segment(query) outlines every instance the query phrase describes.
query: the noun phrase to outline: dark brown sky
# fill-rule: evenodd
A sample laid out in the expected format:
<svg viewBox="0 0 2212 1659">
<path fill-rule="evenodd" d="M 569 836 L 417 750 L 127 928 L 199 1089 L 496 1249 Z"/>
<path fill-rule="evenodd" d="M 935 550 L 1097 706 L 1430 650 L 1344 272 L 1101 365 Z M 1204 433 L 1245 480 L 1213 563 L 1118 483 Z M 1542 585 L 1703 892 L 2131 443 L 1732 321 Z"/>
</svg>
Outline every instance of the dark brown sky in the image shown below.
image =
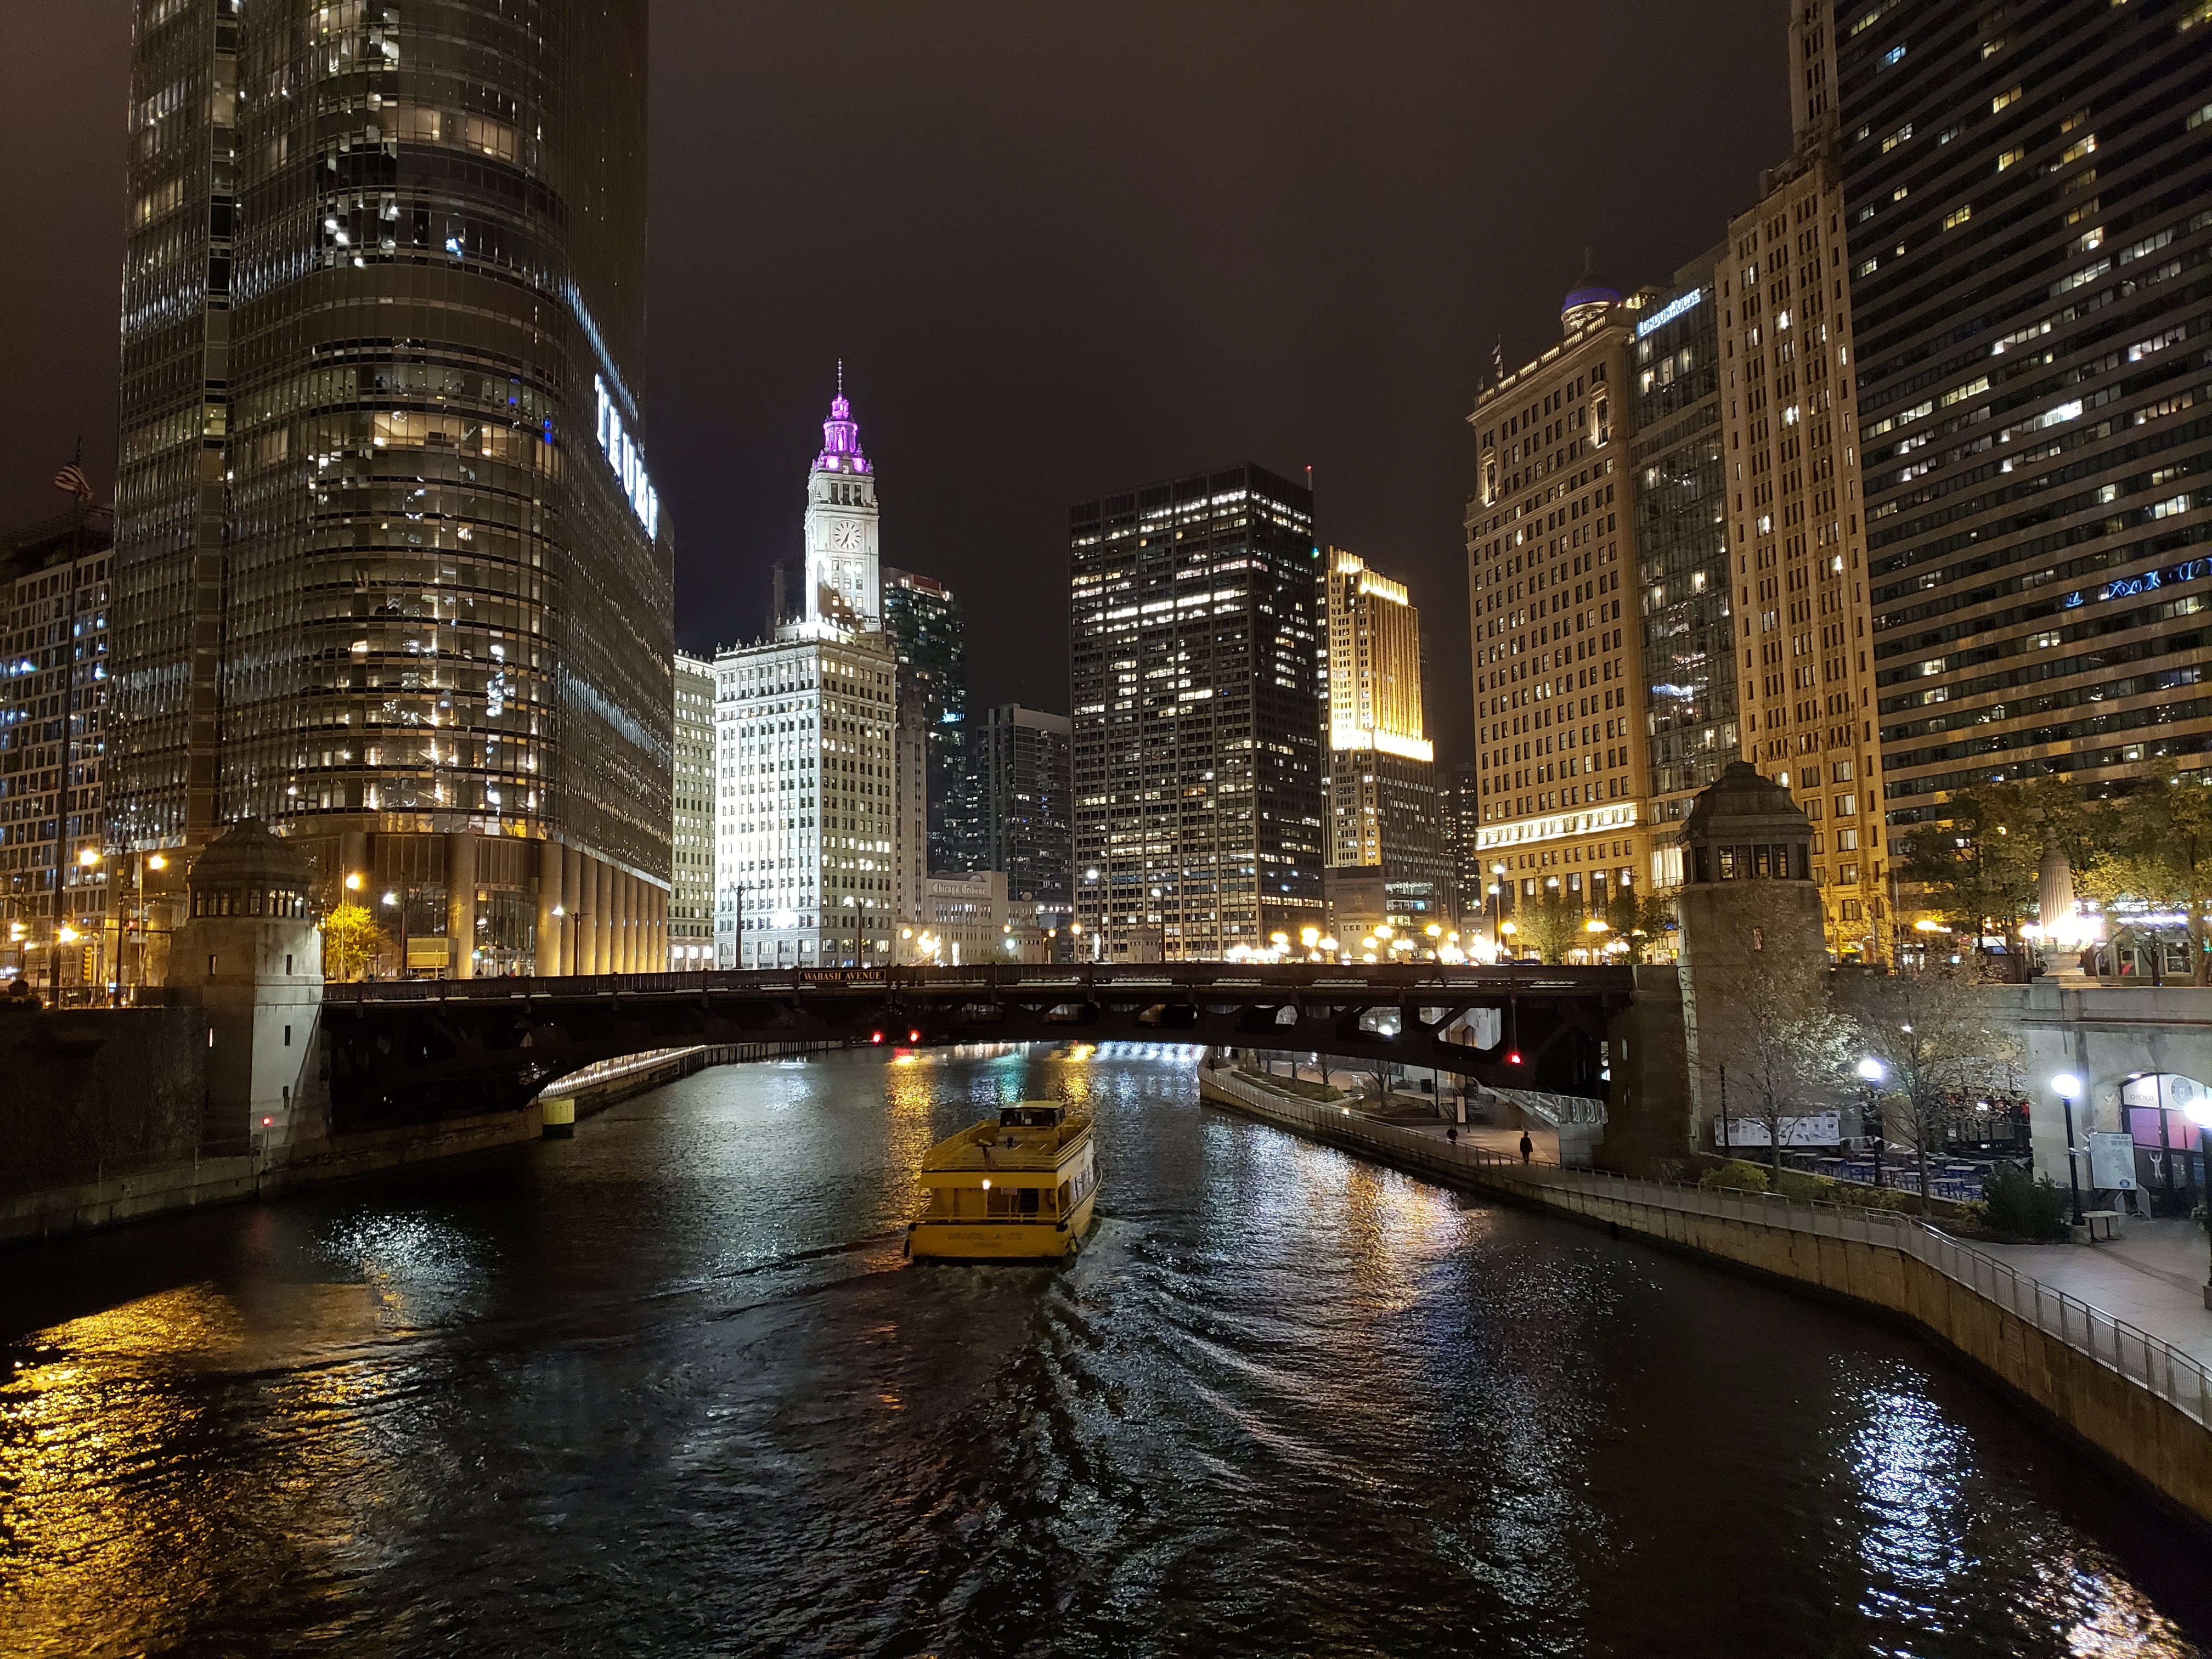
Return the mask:
<svg viewBox="0 0 2212 1659">
<path fill-rule="evenodd" d="M 1065 709 L 1065 508 L 1093 493 L 1247 458 L 1292 476 L 1315 465 L 1321 532 L 1412 583 L 1428 640 L 1430 720 L 1449 758 L 1469 746 L 1462 504 L 1472 469 L 1463 416 L 1497 335 L 1515 364 L 1556 337 L 1556 306 L 1589 244 L 1618 283 L 1656 281 L 1714 240 L 1788 143 L 1781 0 L 908 0 L 803 4 L 660 0 L 654 7 L 649 461 L 679 536 L 679 640 L 699 650 L 759 630 L 770 558 L 796 549 L 804 477 L 841 355 L 866 446 L 879 467 L 887 562 L 945 579 L 969 607 L 974 696 Z M 47 482 L 81 432 L 94 481 L 112 483 L 129 9 L 120 0 L 0 0 L 0 217 L 10 393 L 0 402 L 0 524 L 43 516 L 64 504 Z"/>
</svg>

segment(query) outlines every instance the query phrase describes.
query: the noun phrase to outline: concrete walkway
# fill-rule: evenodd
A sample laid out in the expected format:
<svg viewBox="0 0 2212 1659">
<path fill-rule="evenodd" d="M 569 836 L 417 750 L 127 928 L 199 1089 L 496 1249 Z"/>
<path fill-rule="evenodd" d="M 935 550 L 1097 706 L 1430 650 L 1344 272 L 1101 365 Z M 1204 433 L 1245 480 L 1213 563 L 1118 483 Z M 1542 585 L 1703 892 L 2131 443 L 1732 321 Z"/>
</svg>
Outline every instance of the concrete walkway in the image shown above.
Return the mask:
<svg viewBox="0 0 2212 1659">
<path fill-rule="evenodd" d="M 2125 1223 L 2120 1237 L 2095 1244 L 2006 1245 L 1972 1241 L 1972 1248 L 2004 1261 L 2016 1271 L 2097 1307 L 2212 1366 L 2212 1315 L 2203 1301 L 2208 1268 L 2207 1236 L 2191 1221 L 2181 1218 Z"/>
</svg>

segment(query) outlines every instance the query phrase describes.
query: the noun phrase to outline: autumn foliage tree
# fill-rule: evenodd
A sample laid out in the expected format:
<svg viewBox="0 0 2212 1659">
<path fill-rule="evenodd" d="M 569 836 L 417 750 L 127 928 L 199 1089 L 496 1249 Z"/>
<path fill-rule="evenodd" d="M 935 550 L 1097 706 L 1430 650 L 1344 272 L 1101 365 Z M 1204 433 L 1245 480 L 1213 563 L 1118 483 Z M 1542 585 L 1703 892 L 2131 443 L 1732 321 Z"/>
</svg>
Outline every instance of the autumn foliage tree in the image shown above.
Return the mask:
<svg viewBox="0 0 2212 1659">
<path fill-rule="evenodd" d="M 383 935 L 368 908 L 349 901 L 332 909 L 322 922 L 323 957 L 325 975 L 331 979 L 344 981 L 360 980 L 383 946 Z"/>
</svg>

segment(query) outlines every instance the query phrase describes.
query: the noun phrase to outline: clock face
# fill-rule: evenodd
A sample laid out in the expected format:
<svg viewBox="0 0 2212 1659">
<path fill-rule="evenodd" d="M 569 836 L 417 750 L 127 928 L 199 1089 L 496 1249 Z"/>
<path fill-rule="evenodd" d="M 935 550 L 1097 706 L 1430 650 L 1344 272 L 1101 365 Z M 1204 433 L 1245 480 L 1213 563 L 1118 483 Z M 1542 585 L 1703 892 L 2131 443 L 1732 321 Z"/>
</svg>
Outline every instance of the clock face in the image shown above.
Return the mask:
<svg viewBox="0 0 2212 1659">
<path fill-rule="evenodd" d="M 842 521 L 833 526 L 830 533 L 830 544 L 833 550 L 840 552 L 854 552 L 859 550 L 860 540 L 860 527 L 853 522 Z"/>
</svg>

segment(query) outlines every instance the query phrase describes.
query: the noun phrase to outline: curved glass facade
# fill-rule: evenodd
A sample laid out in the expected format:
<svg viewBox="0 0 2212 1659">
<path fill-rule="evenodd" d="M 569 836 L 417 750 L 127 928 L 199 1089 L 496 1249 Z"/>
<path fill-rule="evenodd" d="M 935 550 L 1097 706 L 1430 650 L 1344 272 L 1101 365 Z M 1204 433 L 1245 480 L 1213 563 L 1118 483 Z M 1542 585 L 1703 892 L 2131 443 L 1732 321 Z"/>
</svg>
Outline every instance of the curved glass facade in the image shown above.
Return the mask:
<svg viewBox="0 0 2212 1659">
<path fill-rule="evenodd" d="M 199 428 L 167 444 L 156 404 L 127 385 L 118 566 L 123 744 L 113 816 L 130 845 L 199 845 L 221 823 L 255 815 L 307 842 L 329 885 L 350 874 L 391 893 L 405 965 L 461 974 L 556 966 L 538 937 L 559 901 L 561 861 L 529 843 L 560 842 L 615 876 L 602 921 L 647 934 L 665 915 L 672 741 L 671 538 L 644 469 L 635 382 L 644 336 L 646 5 L 568 0 L 347 0 L 316 5 L 143 0 L 133 121 L 166 75 L 234 93 L 179 102 L 180 131 L 134 162 L 134 201 L 156 189 L 167 157 L 208 151 L 196 209 L 228 238 L 179 325 L 141 331 L 137 233 L 125 300 L 126 353 L 153 370 L 198 357 Z M 650 938 L 572 955 L 575 965 L 641 966 Z"/>
</svg>

